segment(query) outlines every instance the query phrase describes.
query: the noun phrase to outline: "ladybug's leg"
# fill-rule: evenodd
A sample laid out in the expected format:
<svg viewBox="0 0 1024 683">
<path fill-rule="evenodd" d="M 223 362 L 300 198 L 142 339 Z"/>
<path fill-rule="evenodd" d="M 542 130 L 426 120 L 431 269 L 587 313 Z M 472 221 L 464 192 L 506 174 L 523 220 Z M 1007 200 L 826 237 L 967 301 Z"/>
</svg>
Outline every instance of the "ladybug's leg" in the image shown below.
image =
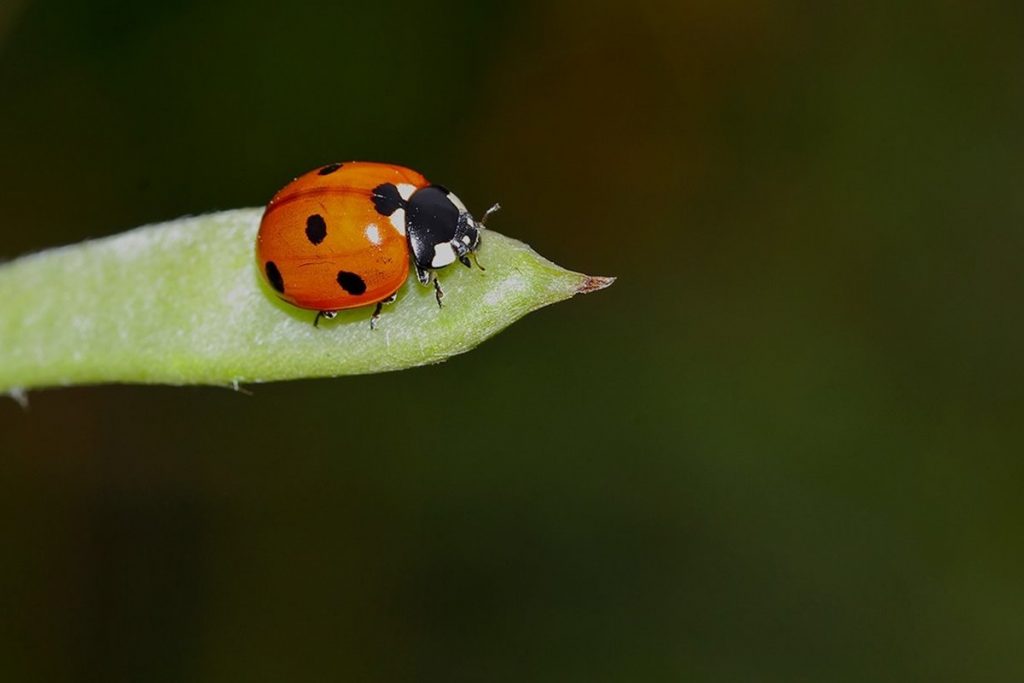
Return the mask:
<svg viewBox="0 0 1024 683">
<path fill-rule="evenodd" d="M 319 311 L 314 319 L 314 327 L 318 327 L 319 320 L 322 318 L 329 320 L 335 318 L 337 314 L 337 311 Z"/>
<path fill-rule="evenodd" d="M 397 297 L 397 292 L 386 299 L 379 301 L 370 320 L 370 329 L 374 331 L 380 318 L 383 305 L 393 303 Z"/>
<path fill-rule="evenodd" d="M 439 307 L 442 307 L 442 300 L 445 294 L 440 285 L 437 277 L 435 276 L 433 280 L 434 287 L 436 300 Z"/>
<path fill-rule="evenodd" d="M 421 268 L 417 265 L 416 267 L 416 271 L 419 282 L 423 285 L 427 285 L 430 281 L 431 277 L 431 272 Z M 442 307 L 442 300 L 445 295 L 435 274 L 433 277 L 433 283 L 435 291 L 435 296 L 439 307 Z"/>
<path fill-rule="evenodd" d="M 470 253 L 459 257 L 459 261 L 468 268 L 472 268 L 474 264 L 482 271 L 487 271 L 479 262 L 476 252 L 470 252 Z"/>
<path fill-rule="evenodd" d="M 416 272 L 418 280 L 421 285 L 427 285 L 430 280 L 430 272 L 416 265 Z"/>
</svg>

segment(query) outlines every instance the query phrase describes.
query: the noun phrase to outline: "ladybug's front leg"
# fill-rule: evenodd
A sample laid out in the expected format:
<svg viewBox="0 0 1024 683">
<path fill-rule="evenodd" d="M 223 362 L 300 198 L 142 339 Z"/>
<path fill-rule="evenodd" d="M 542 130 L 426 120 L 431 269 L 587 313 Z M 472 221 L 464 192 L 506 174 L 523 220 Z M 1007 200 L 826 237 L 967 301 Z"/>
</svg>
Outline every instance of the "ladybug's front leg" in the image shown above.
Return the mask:
<svg viewBox="0 0 1024 683">
<path fill-rule="evenodd" d="M 438 279 L 435 274 L 433 281 L 434 286 L 435 290 L 435 295 L 438 306 L 442 308 L 442 300 L 445 294 L 440 285 Z"/>
<path fill-rule="evenodd" d="M 421 285 L 427 285 L 431 279 L 431 272 L 427 270 L 423 269 L 416 265 L 417 277 Z M 438 279 L 435 274 L 433 277 L 433 283 L 435 290 L 435 296 L 439 307 L 442 307 L 442 300 L 445 295 L 439 283 Z"/>
</svg>

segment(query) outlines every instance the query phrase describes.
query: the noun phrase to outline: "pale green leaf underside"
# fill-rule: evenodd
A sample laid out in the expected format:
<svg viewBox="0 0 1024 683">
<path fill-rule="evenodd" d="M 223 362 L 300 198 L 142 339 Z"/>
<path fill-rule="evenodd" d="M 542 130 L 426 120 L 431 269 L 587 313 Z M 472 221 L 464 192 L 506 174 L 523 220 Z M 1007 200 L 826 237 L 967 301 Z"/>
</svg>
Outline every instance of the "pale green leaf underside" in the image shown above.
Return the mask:
<svg viewBox="0 0 1024 683">
<path fill-rule="evenodd" d="M 536 254 L 525 244 L 486 230 L 479 257 L 487 272 L 454 265 L 439 273 L 446 295 L 443 310 L 436 305 L 432 288 L 420 286 L 412 275 L 393 305 L 386 306 L 377 331 L 368 328 L 373 306 L 340 312 L 337 319 L 312 327 L 313 313 L 283 303 L 260 277 L 254 255 L 254 243 L 262 209 L 243 209 L 195 217 L 139 228 L 119 235 L 30 255 L 0 266 L 0 391 L 14 392 L 42 386 L 116 382 L 183 384 L 226 384 L 380 372 L 433 363 L 467 351 L 532 310 L 610 284 L 611 279 L 590 277 L 563 269 Z"/>
</svg>

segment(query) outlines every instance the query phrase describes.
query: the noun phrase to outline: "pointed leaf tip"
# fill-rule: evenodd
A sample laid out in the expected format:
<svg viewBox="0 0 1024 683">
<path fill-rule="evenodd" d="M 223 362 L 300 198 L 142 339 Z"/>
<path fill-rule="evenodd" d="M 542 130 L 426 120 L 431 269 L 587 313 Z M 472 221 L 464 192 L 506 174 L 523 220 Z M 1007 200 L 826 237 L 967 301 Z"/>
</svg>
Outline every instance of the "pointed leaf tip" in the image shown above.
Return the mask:
<svg viewBox="0 0 1024 683">
<path fill-rule="evenodd" d="M 583 282 L 577 288 L 576 293 L 581 294 L 585 294 L 597 291 L 609 287 L 616 281 L 617 277 L 601 276 L 587 276 Z"/>
</svg>

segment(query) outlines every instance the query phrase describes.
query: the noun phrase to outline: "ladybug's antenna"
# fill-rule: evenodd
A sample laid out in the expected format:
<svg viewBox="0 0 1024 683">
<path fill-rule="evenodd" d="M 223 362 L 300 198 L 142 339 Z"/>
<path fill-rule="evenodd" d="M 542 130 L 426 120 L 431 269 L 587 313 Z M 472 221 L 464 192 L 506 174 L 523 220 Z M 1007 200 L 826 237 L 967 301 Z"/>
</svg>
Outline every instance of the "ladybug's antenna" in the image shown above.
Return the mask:
<svg viewBox="0 0 1024 683">
<path fill-rule="evenodd" d="M 486 211 L 478 222 L 480 225 L 485 227 L 487 219 L 493 214 L 497 212 L 501 209 L 501 205 L 498 203 L 496 203 Z"/>
</svg>

